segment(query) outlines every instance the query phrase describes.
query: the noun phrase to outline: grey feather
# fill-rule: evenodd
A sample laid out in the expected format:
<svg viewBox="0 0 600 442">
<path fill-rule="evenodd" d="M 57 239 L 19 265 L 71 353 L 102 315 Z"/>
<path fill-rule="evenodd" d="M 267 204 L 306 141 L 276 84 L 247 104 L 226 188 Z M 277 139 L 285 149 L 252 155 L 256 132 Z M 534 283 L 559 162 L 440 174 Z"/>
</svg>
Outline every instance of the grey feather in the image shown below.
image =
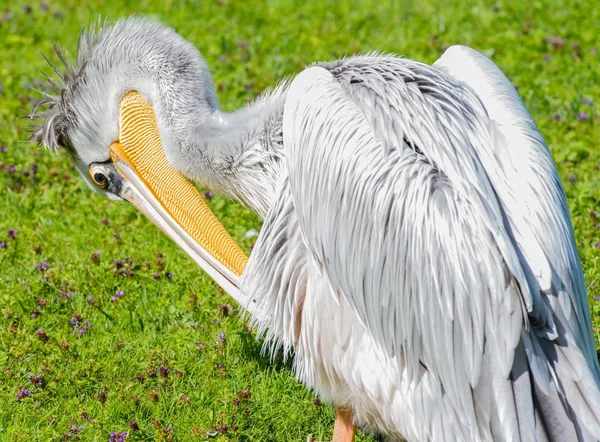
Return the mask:
<svg viewBox="0 0 600 442">
<path fill-rule="evenodd" d="M 570 367 L 549 352 L 570 335 L 563 328 L 570 327 L 557 305 L 551 307 L 547 298 L 555 295 L 540 290 L 543 281 L 533 275 L 513 232 L 514 213 L 521 209 L 500 198 L 494 186 L 504 186 L 501 193 L 506 195 L 506 181 L 492 165 L 489 148 L 504 148 L 498 132 L 477 95 L 438 70 L 407 60 L 381 57 L 359 57 L 321 65 L 300 75 L 288 93 L 297 99 L 285 105 L 284 134 L 292 194 L 306 243 L 315 261 L 322 262 L 334 290 L 344 295 L 380 343 L 392 354 L 402 353 L 412 376 L 421 363 L 436 375 L 470 431 L 479 430 L 472 437 L 486 439 L 486 426 L 495 421 L 495 440 L 530 440 L 536 429 L 532 386 L 529 390 L 529 401 L 515 405 L 515 394 L 522 400 L 523 394 L 501 386 L 514 367 L 516 347 L 529 346 L 528 361 L 538 398 L 543 394 L 548 405 L 569 410 L 567 388 L 556 379 L 569 379 Z M 574 385 L 587 386 L 589 393 L 573 400 L 578 412 L 563 412 L 567 430 L 579 432 L 584 421 L 589 431 L 598 432 L 598 388 L 594 359 L 583 357 L 590 349 L 582 339 L 568 360 L 578 361 Z M 493 357 L 492 400 L 486 411 L 474 403 L 481 385 L 482 358 Z M 551 163 L 542 178 L 556 183 L 556 172 Z M 581 267 L 577 264 L 569 269 L 575 282 L 581 280 Z M 585 293 L 572 292 L 578 306 L 585 302 Z M 561 440 L 553 428 L 544 428 L 551 440 Z M 557 214 L 569 217 L 559 199 Z M 572 238 L 570 223 L 559 230 Z M 564 247 L 573 257 L 574 242 Z M 522 332 L 529 337 L 523 344 Z M 396 313 L 390 321 L 390 310 Z"/>
</svg>

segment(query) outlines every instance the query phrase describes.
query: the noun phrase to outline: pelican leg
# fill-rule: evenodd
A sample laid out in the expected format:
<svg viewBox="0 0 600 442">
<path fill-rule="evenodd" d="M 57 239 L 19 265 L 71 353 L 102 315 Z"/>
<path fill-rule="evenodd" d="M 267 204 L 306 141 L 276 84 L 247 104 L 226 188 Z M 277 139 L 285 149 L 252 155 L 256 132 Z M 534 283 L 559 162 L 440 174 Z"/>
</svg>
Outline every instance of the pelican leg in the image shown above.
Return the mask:
<svg viewBox="0 0 600 442">
<path fill-rule="evenodd" d="M 353 442 L 355 437 L 356 429 L 352 422 L 352 412 L 348 409 L 336 407 L 336 417 L 332 442 Z"/>
<path fill-rule="evenodd" d="M 348 409 L 336 407 L 336 418 L 335 422 L 332 442 L 353 442 L 355 437 L 356 429 L 352 422 L 352 412 Z M 313 442 L 312 435 L 308 435 L 307 442 Z"/>
</svg>

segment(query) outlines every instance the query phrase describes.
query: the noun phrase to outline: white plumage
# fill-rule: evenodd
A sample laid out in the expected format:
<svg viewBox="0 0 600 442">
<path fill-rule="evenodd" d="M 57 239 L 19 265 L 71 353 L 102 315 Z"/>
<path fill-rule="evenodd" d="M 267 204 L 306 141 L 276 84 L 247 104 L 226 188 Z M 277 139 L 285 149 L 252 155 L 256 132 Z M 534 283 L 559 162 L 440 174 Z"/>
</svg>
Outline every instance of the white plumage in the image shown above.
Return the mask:
<svg viewBox="0 0 600 442">
<path fill-rule="evenodd" d="M 268 329 L 266 336 L 296 350 L 295 361 L 299 377 L 329 401 L 352 409 L 359 424 L 396 439 L 403 435 L 410 440 L 534 440 L 546 437 L 576 440 L 575 428 L 544 429 L 534 408 L 535 394 L 553 396 L 557 391 L 583 425 L 582 433 L 599 434 L 597 368 L 585 288 L 564 195 L 547 146 L 511 84 L 491 61 L 467 47 L 451 47 L 433 68 L 393 57 L 359 57 L 305 70 L 294 80 L 288 92 L 283 118 L 285 177 L 266 220 L 241 286 L 264 309 L 254 313 L 257 324 Z M 552 409 L 555 420 L 561 417 L 560 410 Z"/>
</svg>

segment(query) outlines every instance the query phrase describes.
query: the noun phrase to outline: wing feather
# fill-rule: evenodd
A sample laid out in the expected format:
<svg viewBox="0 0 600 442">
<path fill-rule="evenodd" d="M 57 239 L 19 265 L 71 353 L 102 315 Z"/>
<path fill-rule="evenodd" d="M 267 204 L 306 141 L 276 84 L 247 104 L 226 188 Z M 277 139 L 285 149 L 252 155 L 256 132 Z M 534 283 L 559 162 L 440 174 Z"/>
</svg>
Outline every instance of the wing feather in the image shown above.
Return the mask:
<svg viewBox="0 0 600 442">
<path fill-rule="evenodd" d="M 436 142 L 433 135 L 420 127 L 399 126 L 399 131 L 384 131 L 382 122 L 394 115 L 393 122 L 402 122 L 402 112 L 416 121 L 417 111 L 398 98 L 392 105 L 386 104 L 389 114 L 372 115 L 380 106 L 358 86 L 356 94 L 350 95 L 329 70 L 315 66 L 305 71 L 295 79 L 288 94 L 284 116 L 284 142 L 288 157 L 290 186 L 304 240 L 315 262 L 321 262 L 335 293 L 341 293 L 356 310 L 369 330 L 391 355 L 404 356 L 410 379 L 415 379 L 422 363 L 435 373 L 472 427 L 476 427 L 474 405 L 470 390 L 478 381 L 486 327 L 504 328 L 488 346 L 498 345 L 497 360 L 506 375 L 510 371 L 513 350 L 517 345 L 524 314 L 521 292 L 511 291 L 512 303 L 504 300 L 506 255 L 519 276 L 518 260 L 506 233 L 500 229 L 501 212 L 496 201 L 482 198 L 466 184 L 455 165 L 451 173 L 460 182 L 457 186 L 448 175 L 440 173 L 440 165 L 451 161 L 457 152 L 430 153 Z M 466 160 L 471 162 L 472 179 L 478 179 L 482 188 L 490 185 L 477 169 L 477 157 Z M 419 111 L 434 117 L 436 113 L 421 100 Z M 414 102 L 419 98 L 411 86 L 403 89 Z M 419 154 L 405 142 L 404 137 L 428 155 Z M 446 134 L 448 151 L 454 147 Z"/>
<path fill-rule="evenodd" d="M 541 292 L 554 294 L 549 300 L 551 307 L 571 329 L 575 342 L 585 353 L 589 361 L 596 361 L 594 369 L 597 373 L 597 360 L 585 284 L 571 224 L 569 211 L 563 189 L 549 150 L 535 123 L 512 84 L 491 60 L 474 50 L 464 46 L 453 46 L 433 65 L 463 83 L 479 97 L 498 132 L 493 145 L 488 146 L 487 168 L 490 178 L 508 216 L 507 220 L 514 234 L 516 244 L 535 278 Z"/>
<path fill-rule="evenodd" d="M 417 381 L 421 366 L 437 377 L 465 424 L 483 435 L 500 431 L 509 440 L 518 432 L 526 439 L 535 430 L 533 408 L 521 404 L 519 412 L 511 396 L 522 394 L 524 381 L 507 384 L 521 341 L 538 388 L 547 393 L 553 372 L 539 342 L 528 334 L 532 323 L 540 337 L 555 341 L 559 335 L 553 316 L 558 307 L 560 323 L 572 321 L 577 343 L 589 357 L 591 333 L 584 286 L 565 200 L 550 155 L 526 164 L 540 149 L 541 136 L 526 132 L 527 152 L 511 157 L 523 139 L 511 137 L 496 120 L 479 93 L 441 71 L 449 69 L 441 61 L 439 69 L 395 57 L 365 56 L 307 68 L 292 82 L 285 104 L 283 130 L 290 189 L 304 244 L 331 284 L 332 296 L 343 295 L 388 355 L 404 359 L 408 382 Z M 525 175 L 546 175 L 521 193 Z M 484 390 L 494 393 L 496 400 L 509 398 L 493 410 Z M 586 416 L 593 428 L 597 403 Z M 479 386 L 480 380 L 497 379 L 490 385 Z M 534 208 L 536 197 L 556 202 L 543 201 Z M 543 226 L 549 219 L 551 237 Z M 565 364 L 555 372 L 563 375 Z"/>
</svg>

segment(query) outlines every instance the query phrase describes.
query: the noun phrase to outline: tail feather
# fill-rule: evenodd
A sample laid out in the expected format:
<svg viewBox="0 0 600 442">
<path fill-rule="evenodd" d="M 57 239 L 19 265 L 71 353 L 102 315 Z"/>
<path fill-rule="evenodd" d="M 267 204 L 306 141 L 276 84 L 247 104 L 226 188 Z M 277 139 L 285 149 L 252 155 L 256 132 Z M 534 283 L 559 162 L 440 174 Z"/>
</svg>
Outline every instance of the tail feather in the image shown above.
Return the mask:
<svg viewBox="0 0 600 442">
<path fill-rule="evenodd" d="M 524 332 L 516 351 L 510 378 L 514 394 L 515 407 L 517 411 L 520 440 L 524 441 L 531 440 L 532 423 L 537 441 L 560 442 L 580 441 L 585 442 L 600 441 L 600 388 L 591 364 L 587 361 L 579 348 L 568 341 L 564 334 L 558 339 L 553 341 L 538 338 L 534 331 Z M 539 365 L 533 370 L 531 360 L 535 358 L 536 362 L 542 358 L 547 361 L 546 367 L 551 380 L 549 385 L 541 385 L 537 380 Z"/>
<path fill-rule="evenodd" d="M 537 440 L 546 440 L 550 442 L 567 441 L 586 441 L 591 440 L 583 436 L 580 426 L 576 419 L 573 419 L 573 413 L 569 406 L 562 401 L 555 385 L 551 384 L 548 393 L 542 391 L 533 381 L 533 400 L 535 412 L 535 427 Z"/>
</svg>

